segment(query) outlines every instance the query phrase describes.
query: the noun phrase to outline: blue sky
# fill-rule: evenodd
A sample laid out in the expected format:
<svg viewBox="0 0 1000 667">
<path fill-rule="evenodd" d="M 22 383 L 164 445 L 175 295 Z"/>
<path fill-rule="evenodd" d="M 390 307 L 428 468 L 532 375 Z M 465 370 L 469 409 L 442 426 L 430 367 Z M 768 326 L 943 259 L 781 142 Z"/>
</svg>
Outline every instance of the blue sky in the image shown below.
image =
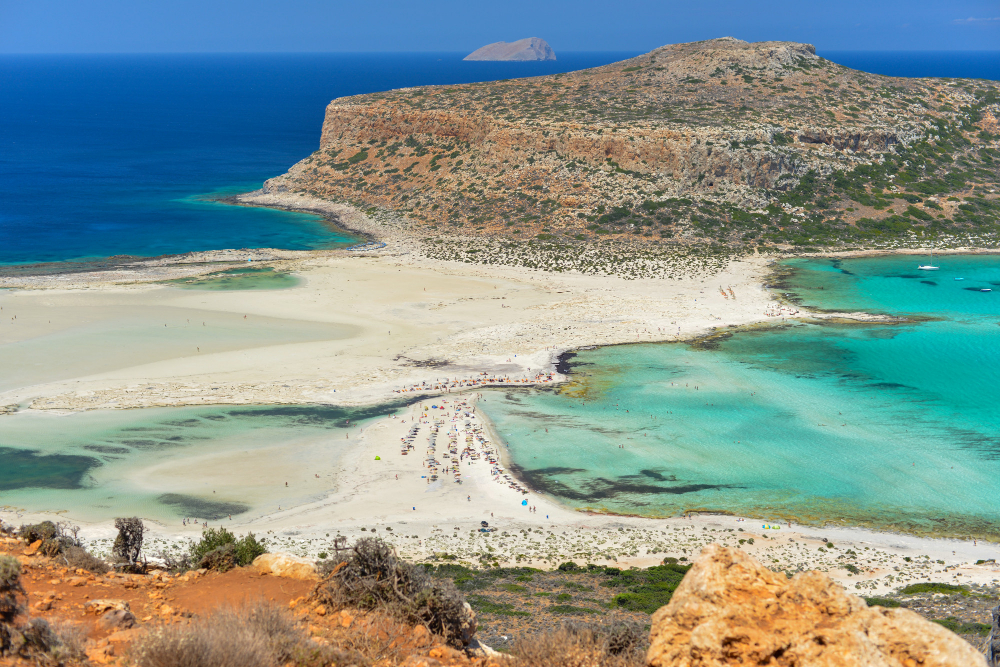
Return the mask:
<svg viewBox="0 0 1000 667">
<path fill-rule="evenodd" d="M 666 0 L 505 0 L 501 2 L 459 0 L 0 0 L 0 53 L 454 51 L 470 51 L 486 43 L 535 36 L 546 38 L 556 51 L 645 51 L 665 44 L 731 35 L 745 40 L 787 40 L 813 43 L 821 50 L 1000 50 L 1000 3 L 996 0 L 768 0 L 716 0 L 709 2 Z"/>
</svg>

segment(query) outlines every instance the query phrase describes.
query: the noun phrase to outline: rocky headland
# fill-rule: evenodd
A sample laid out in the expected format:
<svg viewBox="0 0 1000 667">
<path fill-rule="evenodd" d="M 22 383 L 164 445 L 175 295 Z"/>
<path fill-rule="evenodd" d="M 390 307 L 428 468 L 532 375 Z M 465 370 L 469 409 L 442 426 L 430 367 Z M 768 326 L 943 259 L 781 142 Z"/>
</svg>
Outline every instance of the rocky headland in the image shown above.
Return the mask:
<svg viewBox="0 0 1000 667">
<path fill-rule="evenodd" d="M 509 43 L 501 41 L 481 47 L 463 58 L 467 61 L 540 61 L 544 60 L 553 61 L 557 59 L 555 53 L 545 40 L 535 37 L 531 37 Z"/>
<path fill-rule="evenodd" d="M 636 244 L 648 248 L 724 247 L 746 250 L 844 250 L 868 247 L 987 245 L 997 236 L 1000 83 L 982 80 L 887 77 L 854 70 L 819 57 L 812 45 L 787 42 L 749 42 L 725 38 L 663 47 L 633 59 L 572 73 L 474 84 L 409 88 L 336 99 L 327 107 L 318 150 L 263 186 L 271 196 L 298 194 L 401 216 L 400 226 L 443 258 L 477 261 L 478 257 L 552 248 L 552 254 L 565 254 L 580 245 Z M 438 252 L 434 239 L 464 239 Z"/>
</svg>

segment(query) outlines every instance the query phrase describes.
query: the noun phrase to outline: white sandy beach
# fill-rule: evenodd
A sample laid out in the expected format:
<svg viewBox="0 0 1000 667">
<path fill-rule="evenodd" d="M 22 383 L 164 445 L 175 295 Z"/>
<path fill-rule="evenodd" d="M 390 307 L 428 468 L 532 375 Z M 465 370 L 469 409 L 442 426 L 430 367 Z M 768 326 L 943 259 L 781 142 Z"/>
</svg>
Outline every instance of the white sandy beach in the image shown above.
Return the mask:
<svg viewBox="0 0 1000 667">
<path fill-rule="evenodd" d="M 777 569 L 825 568 L 850 587 L 882 591 L 917 580 L 997 582 L 997 564 L 972 565 L 999 556 L 997 545 L 910 537 L 845 528 L 762 529 L 762 522 L 718 515 L 658 520 L 588 514 L 568 509 L 534 492 L 525 494 L 507 484 L 502 446 L 476 407 L 476 389 L 482 385 L 560 381 L 553 366 L 561 352 L 584 346 L 689 339 L 719 328 L 773 321 L 791 312 L 762 287 L 770 259 L 756 256 L 734 261 L 722 273 L 677 279 L 636 280 L 438 261 L 419 256 L 410 242 L 388 235 L 386 248 L 379 253 L 317 252 L 277 256 L 271 263 L 304 279 L 298 286 L 282 290 L 244 291 L 192 290 L 112 276 L 97 281 L 92 274 L 5 282 L 0 293 L 0 404 L 8 411 L 61 413 L 160 406 L 290 404 L 368 405 L 419 396 L 427 399 L 348 434 L 346 452 L 314 466 L 260 450 L 242 460 L 205 454 L 194 466 L 167 462 L 143 471 L 147 484 L 186 480 L 189 493 L 208 480 L 225 490 L 265 468 L 280 492 L 286 481 L 319 499 L 278 508 L 263 481 L 253 488 L 263 510 L 224 521 L 229 528 L 268 535 L 274 547 L 313 556 L 332 551 L 333 537 L 378 534 L 394 540 L 402 554 L 421 559 L 447 553 L 462 561 L 549 566 L 565 561 L 651 565 L 668 556 L 693 558 L 706 542 L 739 543 Z M 155 523 L 154 549 L 198 536 L 203 524 L 179 524 Z M 0 510 L 0 519 L 15 524 L 48 516 L 37 507 Z M 99 549 L 109 547 L 110 523 L 84 524 L 83 532 Z M 461 484 L 455 481 L 447 433 L 455 428 Z M 428 469 L 428 433 L 437 421 L 436 471 Z M 505 472 L 497 476 L 477 435 L 489 442 Z M 401 453 L 401 443 L 415 424 L 420 427 L 406 456 Z M 494 533 L 477 533 L 482 520 L 499 529 Z M 468 439 L 478 459 L 462 455 Z M 849 562 L 863 571 L 854 575 L 842 567 Z M 71 509 L 61 519 L 80 523 Z M 435 403 L 447 410 L 422 410 Z M 239 252 L 221 256 L 240 261 Z"/>
</svg>

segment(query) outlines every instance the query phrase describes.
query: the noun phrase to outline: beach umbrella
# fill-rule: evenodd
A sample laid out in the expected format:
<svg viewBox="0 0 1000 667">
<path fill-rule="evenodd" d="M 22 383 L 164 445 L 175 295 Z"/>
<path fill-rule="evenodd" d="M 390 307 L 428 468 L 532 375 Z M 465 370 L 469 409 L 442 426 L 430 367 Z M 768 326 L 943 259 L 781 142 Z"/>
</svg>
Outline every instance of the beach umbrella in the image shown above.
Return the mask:
<svg viewBox="0 0 1000 667">
<path fill-rule="evenodd" d="M 526 499 L 524 500 L 522 500 L 522 506 L 526 506 L 528 504 Z"/>
<path fill-rule="evenodd" d="M 376 456 L 375 459 L 376 460 L 381 460 L 380 456 Z"/>
</svg>

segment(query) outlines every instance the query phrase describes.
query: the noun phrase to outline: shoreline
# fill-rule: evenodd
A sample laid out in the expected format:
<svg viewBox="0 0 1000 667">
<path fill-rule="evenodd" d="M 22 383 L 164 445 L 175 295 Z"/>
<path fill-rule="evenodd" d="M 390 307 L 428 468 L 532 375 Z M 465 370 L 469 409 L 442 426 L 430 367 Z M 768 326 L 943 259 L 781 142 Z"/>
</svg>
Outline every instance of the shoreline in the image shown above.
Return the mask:
<svg viewBox="0 0 1000 667">
<path fill-rule="evenodd" d="M 40 412 L 194 405 L 371 405 L 403 400 L 449 400 L 468 394 L 464 382 L 491 375 L 527 381 L 539 371 L 551 371 L 555 382 L 565 378 L 579 350 L 634 343 L 706 341 L 747 328 L 781 326 L 780 318 L 828 320 L 843 316 L 855 322 L 867 314 L 784 313 L 779 295 L 767 286 L 781 257 L 744 257 L 715 273 L 675 279 L 637 279 L 546 272 L 507 266 L 481 265 L 425 258 L 406 234 L 383 235 L 393 225 L 348 208 L 375 237 L 389 242 L 384 250 L 354 254 L 340 251 L 280 251 L 272 260 L 302 279 L 299 286 L 276 292 L 205 292 L 154 284 L 122 284 L 116 276 L 91 281 L 85 291 L 50 280 L 44 289 L 17 289 L 0 292 L 3 307 L 24 322 L 23 341 L 51 339 L 51 334 L 76 335 L 73 321 L 58 330 L 44 323 L 53 306 L 83 309 L 89 319 L 118 329 L 118 310 L 140 308 L 150 311 L 150 333 L 157 331 L 180 349 L 161 359 L 142 353 L 123 366 L 68 369 L 65 378 L 42 378 L 26 365 L 21 385 L 0 389 L 0 406 L 31 406 Z M 363 526 L 394 521 L 420 527 L 420 548 L 411 550 L 417 556 L 445 550 L 450 541 L 430 534 L 449 523 L 465 524 L 484 507 L 467 505 L 464 496 L 443 492 L 446 500 L 432 502 L 433 516 L 416 521 L 401 513 L 360 505 L 362 496 L 381 504 L 386 473 L 357 458 L 372 450 L 362 443 L 338 476 L 358 480 L 303 506 L 268 512 L 250 523 L 234 522 L 234 528 L 287 538 L 298 549 L 311 549 L 294 534 L 322 536 L 339 528 L 361 537 Z M 620 526 L 647 533 L 653 541 L 654 526 L 732 526 L 734 531 L 753 522 L 719 515 L 643 518 L 575 510 L 532 490 L 540 515 L 528 519 L 505 513 L 512 526 L 548 530 L 560 527 L 617 540 Z M 800 527 L 795 534 L 811 540 L 824 531 L 889 545 L 910 540 L 942 554 L 946 545 L 967 549 L 967 543 L 829 525 Z M 345 337 L 293 342 L 276 332 L 308 326 L 344 327 Z M 192 348 L 214 330 L 219 340 L 252 335 L 232 348 L 198 354 Z M 451 392 L 403 393 L 403 389 L 439 382 L 442 376 L 460 384 Z M 491 479 L 471 480 L 491 502 L 507 502 L 505 493 Z M 512 470 L 506 444 L 486 418 L 482 425 L 499 450 L 502 468 Z M 154 531 L 161 539 L 174 542 L 196 537 L 200 529 L 176 531 L 163 524 Z M 241 251 L 222 251 L 208 256 L 244 266 Z M 104 540 L 109 529 L 106 522 L 83 529 L 90 539 Z M 627 562 L 655 564 L 654 554 L 641 550 Z M 738 298 L 721 298 L 715 282 L 735 287 Z M 205 318 L 215 329 L 186 328 L 184 316 L 194 323 Z M 382 418 L 375 432 L 392 430 L 394 420 Z M 995 554 L 986 544 L 967 553 Z M 552 564 L 537 550 L 530 560 Z M 328 514 L 339 503 L 347 507 L 342 514 Z M 513 382 L 506 386 L 528 387 L 531 382 Z M 273 321 L 275 333 L 260 332 Z M 376 448 L 392 444 L 380 436 Z M 543 508 L 554 518 L 541 521 Z"/>
<path fill-rule="evenodd" d="M 777 571 L 823 570 L 858 595 L 874 595 L 921 581 L 994 585 L 1000 582 L 999 549 L 997 543 L 919 536 L 847 526 L 777 525 L 748 516 L 692 511 L 680 517 L 652 518 L 596 513 L 569 508 L 545 494 L 518 492 L 492 473 L 484 460 L 461 461 L 463 484 L 452 483 L 449 475 L 432 483 L 422 478 L 421 450 L 427 445 L 427 427 L 438 422 L 438 461 L 452 425 L 459 429 L 454 440 L 461 447 L 463 423 L 477 424 L 499 451 L 504 451 L 495 429 L 481 412 L 473 392 L 449 396 L 447 410 L 426 412 L 419 402 L 367 424 L 353 446 L 342 455 L 335 472 L 340 481 L 332 491 L 302 504 L 253 517 L 213 520 L 208 525 L 267 538 L 272 551 L 283 551 L 310 558 L 332 550 L 333 539 L 341 534 L 351 540 L 375 534 L 389 540 L 404 558 L 424 562 L 456 562 L 474 567 L 527 566 L 548 569 L 568 560 L 625 567 L 658 565 L 666 555 L 694 561 L 702 547 L 712 542 L 741 547 Z M 201 534 L 201 524 L 182 526 L 149 520 L 148 555 L 182 549 Z M 109 552 L 114 532 L 108 520 L 84 525 L 80 533 L 97 553 Z M 409 457 L 389 448 L 413 428 L 415 418 L 421 427 Z M 43 514 L 18 516 L 3 508 L 0 517 L 9 525 L 44 519 L 62 520 L 62 515 Z M 501 532 L 484 534 L 477 532 L 481 518 Z"/>
</svg>

